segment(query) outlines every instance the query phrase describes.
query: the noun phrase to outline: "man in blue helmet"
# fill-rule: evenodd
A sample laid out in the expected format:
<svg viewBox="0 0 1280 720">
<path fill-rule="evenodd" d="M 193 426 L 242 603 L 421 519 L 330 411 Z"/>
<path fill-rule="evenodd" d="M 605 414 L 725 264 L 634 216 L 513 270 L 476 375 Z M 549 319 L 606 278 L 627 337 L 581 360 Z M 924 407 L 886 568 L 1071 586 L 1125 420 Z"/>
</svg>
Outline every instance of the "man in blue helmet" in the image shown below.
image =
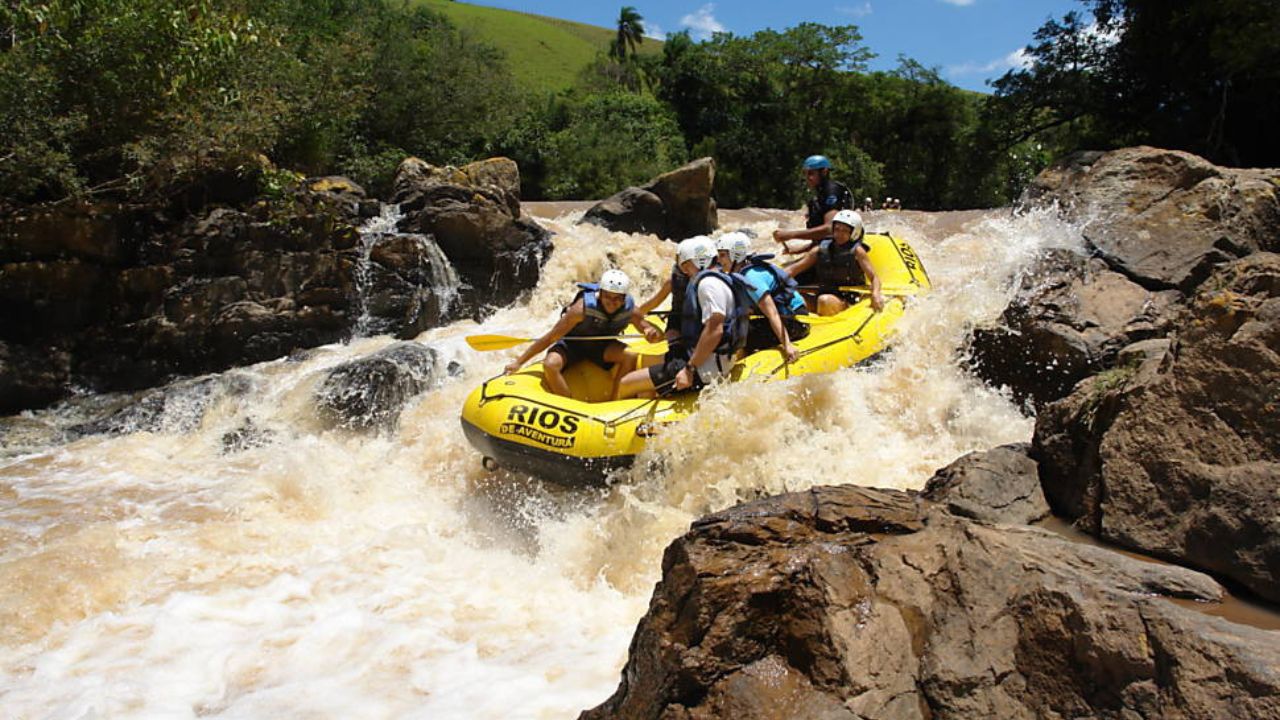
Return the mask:
<svg viewBox="0 0 1280 720">
<path fill-rule="evenodd" d="M 854 201 L 851 193 L 846 186 L 830 178 L 831 161 L 824 155 L 813 155 L 805 159 L 802 165 L 807 186 L 814 191 L 814 195 L 808 200 L 806 210 L 806 228 L 802 230 L 775 230 L 773 234 L 775 241 L 782 243 L 788 253 L 803 252 L 813 246 L 817 241 L 832 235 L 831 221 L 837 211 L 854 208 Z M 806 245 L 793 249 L 787 245 L 787 240 L 799 239 L 811 241 Z"/>
</svg>

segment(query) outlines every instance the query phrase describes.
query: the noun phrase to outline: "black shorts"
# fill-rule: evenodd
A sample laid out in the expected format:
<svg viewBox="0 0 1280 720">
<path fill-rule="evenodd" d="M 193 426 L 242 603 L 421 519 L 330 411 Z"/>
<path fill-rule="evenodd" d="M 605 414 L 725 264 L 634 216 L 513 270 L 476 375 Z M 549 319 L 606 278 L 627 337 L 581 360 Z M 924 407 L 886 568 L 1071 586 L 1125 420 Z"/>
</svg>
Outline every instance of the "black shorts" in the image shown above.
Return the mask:
<svg viewBox="0 0 1280 720">
<path fill-rule="evenodd" d="M 650 380 L 659 396 L 666 396 L 677 392 L 675 385 L 675 379 L 679 372 L 687 366 L 687 357 L 683 352 L 675 351 L 669 351 L 664 358 L 663 362 L 648 368 Z M 697 389 L 701 387 L 701 380 L 697 372 L 694 372 L 692 389 Z"/>
<path fill-rule="evenodd" d="M 780 345 L 767 319 L 763 318 L 754 318 L 750 320 L 750 325 L 745 352 L 752 353 L 764 349 Z M 810 331 L 810 326 L 797 320 L 793 317 L 782 317 L 783 323 L 790 339 L 793 343 L 807 336 Z"/>
<path fill-rule="evenodd" d="M 587 360 L 605 369 L 611 369 L 613 364 L 605 361 L 604 356 L 611 344 L 623 345 L 620 341 L 614 340 L 570 341 L 560 340 L 548 351 L 560 353 L 565 359 L 565 367 L 581 360 Z"/>
</svg>

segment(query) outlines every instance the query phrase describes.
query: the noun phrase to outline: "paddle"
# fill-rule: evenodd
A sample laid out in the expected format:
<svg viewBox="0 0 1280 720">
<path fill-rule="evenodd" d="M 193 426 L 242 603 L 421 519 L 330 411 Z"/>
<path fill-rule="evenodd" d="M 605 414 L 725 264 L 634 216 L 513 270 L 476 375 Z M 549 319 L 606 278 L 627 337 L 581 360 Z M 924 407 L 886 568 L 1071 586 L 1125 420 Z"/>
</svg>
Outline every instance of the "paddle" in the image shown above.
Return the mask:
<svg viewBox="0 0 1280 720">
<path fill-rule="evenodd" d="M 464 338 L 470 347 L 481 352 L 493 351 L 506 349 L 537 340 L 537 338 L 518 337 L 502 335 L 472 335 Z M 640 338 L 645 336 L 637 334 L 624 334 L 622 335 L 596 336 L 567 336 L 560 339 L 567 341 L 583 341 Z"/>
</svg>

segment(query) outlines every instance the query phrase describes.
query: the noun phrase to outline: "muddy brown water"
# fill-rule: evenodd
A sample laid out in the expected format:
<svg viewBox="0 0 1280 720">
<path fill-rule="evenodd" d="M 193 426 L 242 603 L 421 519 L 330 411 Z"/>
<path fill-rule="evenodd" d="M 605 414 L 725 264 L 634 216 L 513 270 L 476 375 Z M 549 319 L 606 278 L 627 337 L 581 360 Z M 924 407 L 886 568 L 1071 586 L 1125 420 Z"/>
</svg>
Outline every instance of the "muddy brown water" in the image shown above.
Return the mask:
<svg viewBox="0 0 1280 720">
<path fill-rule="evenodd" d="M 472 333 L 538 336 L 552 325 L 580 282 L 615 266 L 631 274 L 638 296 L 646 296 L 668 276 L 673 256 L 671 243 L 574 223 L 586 204 L 527 204 L 525 209 L 552 230 L 555 248 L 529 296 L 478 323 L 463 319 L 417 337 L 466 369 L 406 407 L 396 428 L 369 436 L 327 427 L 316 411 L 315 392 L 330 368 L 394 343 L 390 336 L 366 337 L 234 371 L 252 390 L 210 397 L 195 421 L 70 440 L 68 429 L 89 418 L 70 405 L 0 423 L 0 717 L 393 717 L 560 718 L 598 704 L 616 688 L 632 634 L 660 576 L 662 552 L 696 518 L 758 496 L 874 477 L 879 487 L 918 488 L 940 467 L 971 451 L 1028 439 L 1034 423 L 1020 407 L 967 372 L 960 360 L 970 327 L 999 318 L 1026 268 L 1047 248 L 1083 248 L 1080 231 L 1047 214 L 1011 217 L 1009 213 L 869 213 L 868 227 L 906 237 L 930 273 L 935 290 L 912 301 L 886 356 L 872 365 L 769 384 L 737 384 L 708 392 L 680 430 L 657 437 L 635 466 L 602 491 L 569 491 L 541 481 L 485 471 L 458 424 L 459 407 L 478 381 L 498 374 L 519 350 L 477 354 L 464 341 Z M 722 211 L 721 227 L 752 231 L 756 250 L 773 252 L 772 230 L 803 223 L 797 210 Z M 222 438 L 250 424 L 263 432 L 262 446 L 229 451 Z"/>
</svg>

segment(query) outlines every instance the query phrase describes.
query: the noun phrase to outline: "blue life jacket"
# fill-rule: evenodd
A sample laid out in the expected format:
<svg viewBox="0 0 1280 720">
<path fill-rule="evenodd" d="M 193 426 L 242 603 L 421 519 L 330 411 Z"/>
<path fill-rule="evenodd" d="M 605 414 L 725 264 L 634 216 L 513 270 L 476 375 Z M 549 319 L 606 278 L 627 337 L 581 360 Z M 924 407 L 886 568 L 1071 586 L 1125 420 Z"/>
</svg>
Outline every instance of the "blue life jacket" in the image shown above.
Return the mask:
<svg viewBox="0 0 1280 720">
<path fill-rule="evenodd" d="M 635 305 L 633 298 L 628 294 L 619 309 L 611 315 L 605 311 L 600 301 L 600 291 L 598 283 L 576 283 L 581 290 L 575 298 L 574 303 L 579 298 L 583 299 L 584 319 L 566 334 L 572 336 L 595 336 L 620 334 L 630 322 Z"/>
<path fill-rule="evenodd" d="M 767 292 L 772 298 L 780 316 L 785 318 L 794 316 L 798 307 L 804 307 L 803 300 L 799 298 L 796 290 L 797 284 L 793 278 L 779 267 L 769 262 L 774 256 L 773 254 L 759 254 L 747 256 L 746 261 L 750 267 L 763 269 L 769 273 L 773 280 Z"/>
<path fill-rule="evenodd" d="M 729 286 L 733 293 L 734 307 L 724 320 L 723 334 L 720 343 L 714 351 L 718 354 L 731 354 L 745 346 L 748 334 L 750 310 L 753 304 L 748 291 L 750 286 L 747 280 L 738 273 L 727 274 L 717 269 L 704 269 L 689 282 L 686 292 L 681 325 L 681 336 L 691 353 L 700 339 L 703 326 L 701 308 L 698 300 L 697 289 L 702 281 L 712 278 Z"/>
</svg>

